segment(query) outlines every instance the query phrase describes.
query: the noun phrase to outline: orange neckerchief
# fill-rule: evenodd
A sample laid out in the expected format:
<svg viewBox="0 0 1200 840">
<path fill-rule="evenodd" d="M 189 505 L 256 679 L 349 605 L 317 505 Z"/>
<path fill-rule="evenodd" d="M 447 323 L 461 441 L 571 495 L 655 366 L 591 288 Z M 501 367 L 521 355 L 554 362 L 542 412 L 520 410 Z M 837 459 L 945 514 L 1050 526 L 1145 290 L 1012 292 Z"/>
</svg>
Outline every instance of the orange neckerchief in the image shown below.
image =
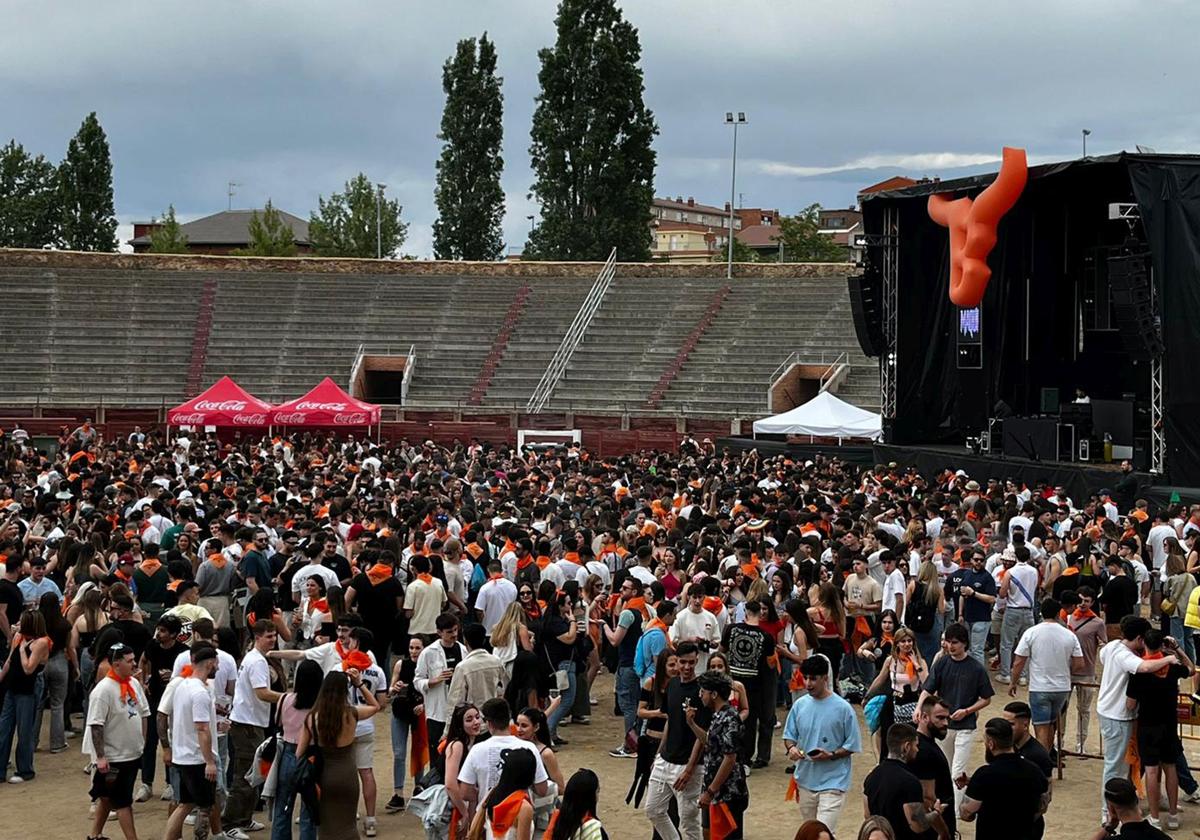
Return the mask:
<svg viewBox="0 0 1200 840">
<path fill-rule="evenodd" d="M 192 665 L 188 664 L 188 665 L 183 666 L 180 672 L 180 676 L 184 678 L 189 678 L 193 676 L 194 670 Z"/>
<path fill-rule="evenodd" d="M 1076 626 L 1080 623 L 1089 619 L 1098 617 L 1096 613 L 1090 609 L 1085 610 L 1081 608 L 1076 608 L 1071 615 L 1072 621 L 1077 623 Z"/>
<path fill-rule="evenodd" d="M 574 551 L 564 553 L 564 560 L 574 563 L 578 565 L 582 565 L 579 553 Z"/>
<path fill-rule="evenodd" d="M 151 577 L 157 573 L 162 567 L 162 563 L 156 558 L 147 558 L 140 564 L 139 568 L 146 576 Z"/>
<path fill-rule="evenodd" d="M 208 556 L 208 560 L 212 565 L 218 569 L 222 569 L 228 564 L 228 559 L 224 554 L 217 552 L 219 553 L 214 553 Z"/>
<path fill-rule="evenodd" d="M 1073 566 L 1069 566 L 1062 571 L 1060 576 L 1066 577 L 1080 574 L 1080 568 Z"/>
<path fill-rule="evenodd" d="M 550 556 L 541 555 L 537 557 L 535 561 L 538 566 L 539 570 L 543 571 L 553 562 Z"/>
<path fill-rule="evenodd" d="M 314 612 L 327 613 L 329 612 L 328 603 L 326 597 L 314 600 L 310 600 L 308 606 L 308 611 L 310 614 Z"/>
<path fill-rule="evenodd" d="M 515 550 L 516 544 L 510 539 L 506 537 L 501 554 L 506 554 Z"/>
<path fill-rule="evenodd" d="M 372 586 L 376 586 L 380 584 L 393 576 L 393 571 L 390 565 L 383 563 L 377 563 L 365 572 Z"/>
<path fill-rule="evenodd" d="M 106 677 L 118 683 L 120 687 L 120 699 L 123 701 L 127 700 L 132 703 L 136 703 L 136 693 L 133 687 L 133 678 L 130 677 L 123 680 L 116 675 L 115 670 L 110 669 Z"/>
<path fill-rule="evenodd" d="M 644 621 L 650 618 L 649 610 L 646 604 L 645 598 L 640 596 L 627 600 L 624 605 L 624 609 L 628 609 L 640 612 Z"/>
<path fill-rule="evenodd" d="M 475 543 L 468 543 L 466 547 L 467 553 L 471 555 L 473 559 L 477 560 L 484 551 L 482 547 Z"/>
<path fill-rule="evenodd" d="M 370 657 L 365 653 L 359 650 L 354 650 L 342 657 L 342 670 L 346 671 L 352 668 L 363 671 L 370 667 L 372 663 Z"/>
<path fill-rule="evenodd" d="M 883 632 L 881 635 L 882 642 L 887 643 L 894 643 L 894 633 Z"/>
<path fill-rule="evenodd" d="M 489 580 L 498 580 L 503 578 L 504 576 L 502 572 L 498 572 L 494 573 L 489 573 Z"/>
<path fill-rule="evenodd" d="M 723 601 L 719 596 L 706 596 L 702 603 L 702 608 L 716 616 L 720 614 L 725 608 Z"/>
<path fill-rule="evenodd" d="M 167 587 L 169 591 L 175 592 L 180 584 L 184 581 L 182 580 L 173 580 L 168 582 Z"/>
<path fill-rule="evenodd" d="M 647 633 L 656 628 L 662 631 L 665 635 L 669 635 L 669 630 L 666 624 L 660 619 L 656 617 L 648 623 L 645 629 Z"/>
<path fill-rule="evenodd" d="M 416 576 L 418 580 L 428 585 L 432 585 L 433 578 L 431 573 L 420 573 Z"/>
<path fill-rule="evenodd" d="M 1166 656 L 1161 650 L 1156 652 L 1146 651 L 1142 657 L 1145 660 L 1156 660 L 1164 658 Z M 1169 670 L 1169 668 L 1161 668 L 1153 673 L 1157 676 L 1155 677 L 1166 678 Z"/>
<path fill-rule="evenodd" d="M 536 561 L 532 555 L 526 555 L 525 557 L 517 559 L 516 568 L 519 572 L 520 571 L 528 567 Z"/>
<path fill-rule="evenodd" d="M 740 568 L 746 578 L 753 579 L 757 579 L 759 576 L 757 565 L 752 562 L 751 563 L 743 564 Z"/>
<path fill-rule="evenodd" d="M 915 680 L 917 676 L 917 670 L 913 656 L 900 653 L 897 651 L 896 656 L 898 661 L 902 662 L 905 666 L 906 672 L 910 680 Z"/>
<path fill-rule="evenodd" d="M 529 801 L 527 791 L 523 789 L 514 792 L 499 803 L 493 806 L 490 819 L 492 834 L 498 837 L 503 837 L 515 823 L 519 812 L 523 804 Z"/>
</svg>

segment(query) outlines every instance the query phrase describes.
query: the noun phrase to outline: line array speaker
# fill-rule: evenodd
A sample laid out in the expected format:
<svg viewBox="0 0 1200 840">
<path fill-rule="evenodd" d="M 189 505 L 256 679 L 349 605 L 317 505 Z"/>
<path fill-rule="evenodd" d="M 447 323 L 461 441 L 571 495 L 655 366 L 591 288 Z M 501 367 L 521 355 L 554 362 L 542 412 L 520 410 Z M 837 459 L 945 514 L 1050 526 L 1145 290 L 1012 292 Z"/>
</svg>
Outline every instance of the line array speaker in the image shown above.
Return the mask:
<svg viewBox="0 0 1200 840">
<path fill-rule="evenodd" d="M 864 354 L 870 357 L 877 357 L 881 355 L 884 345 L 881 283 L 878 277 L 860 274 L 848 277 L 848 284 L 852 315 L 856 336 Z"/>
</svg>

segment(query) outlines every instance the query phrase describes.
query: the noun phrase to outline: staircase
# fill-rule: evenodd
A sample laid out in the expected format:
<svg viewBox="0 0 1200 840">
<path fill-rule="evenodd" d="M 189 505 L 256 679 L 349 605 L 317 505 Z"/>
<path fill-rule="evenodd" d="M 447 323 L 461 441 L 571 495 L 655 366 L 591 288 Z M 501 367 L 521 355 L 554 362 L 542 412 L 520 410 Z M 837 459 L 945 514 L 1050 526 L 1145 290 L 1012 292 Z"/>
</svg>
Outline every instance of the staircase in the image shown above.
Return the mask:
<svg viewBox="0 0 1200 840">
<path fill-rule="evenodd" d="M 490 350 L 471 390 L 467 402 L 471 405 L 480 405 L 497 369 L 504 355 L 513 332 L 523 313 L 532 290 L 527 281 L 517 292 L 507 311 L 500 330 L 495 337 Z"/>
<path fill-rule="evenodd" d="M 684 365 L 693 350 L 716 316 L 725 300 L 732 290 L 729 285 L 724 285 L 717 291 L 695 327 L 685 340 L 678 353 L 663 372 L 646 402 L 645 407 L 650 410 L 657 409 L 670 385 Z"/>
<path fill-rule="evenodd" d="M 187 373 L 186 392 L 188 396 L 200 393 L 212 328 L 214 303 L 217 285 L 216 280 L 211 277 L 205 280 L 200 299 L 193 333 L 191 359 Z"/>
</svg>

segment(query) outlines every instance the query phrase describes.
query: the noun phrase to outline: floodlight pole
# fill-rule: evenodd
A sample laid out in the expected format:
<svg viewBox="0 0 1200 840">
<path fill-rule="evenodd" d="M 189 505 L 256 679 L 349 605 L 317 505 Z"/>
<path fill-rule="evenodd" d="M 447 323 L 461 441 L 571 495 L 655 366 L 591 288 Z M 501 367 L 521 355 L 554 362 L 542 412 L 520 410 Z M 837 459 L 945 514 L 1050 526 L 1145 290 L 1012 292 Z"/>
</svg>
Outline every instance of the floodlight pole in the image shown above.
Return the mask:
<svg viewBox="0 0 1200 840">
<path fill-rule="evenodd" d="M 727 243 L 728 247 L 727 270 L 727 279 L 732 279 L 733 252 L 734 246 L 734 222 L 736 186 L 737 133 L 739 125 L 746 124 L 746 117 L 744 112 L 726 112 L 725 123 L 733 126 L 733 145 L 731 175 L 731 189 L 729 207 L 728 232 Z"/>
<path fill-rule="evenodd" d="M 376 196 L 377 222 L 376 228 L 377 232 L 377 259 L 382 259 L 381 232 L 381 203 L 383 191 L 387 185 L 383 183 L 378 183 Z"/>
<path fill-rule="evenodd" d="M 1083 157 L 1086 158 L 1087 156 L 1087 138 L 1092 133 L 1090 129 L 1085 128 L 1081 130 L 1082 138 L 1082 145 Z"/>
</svg>

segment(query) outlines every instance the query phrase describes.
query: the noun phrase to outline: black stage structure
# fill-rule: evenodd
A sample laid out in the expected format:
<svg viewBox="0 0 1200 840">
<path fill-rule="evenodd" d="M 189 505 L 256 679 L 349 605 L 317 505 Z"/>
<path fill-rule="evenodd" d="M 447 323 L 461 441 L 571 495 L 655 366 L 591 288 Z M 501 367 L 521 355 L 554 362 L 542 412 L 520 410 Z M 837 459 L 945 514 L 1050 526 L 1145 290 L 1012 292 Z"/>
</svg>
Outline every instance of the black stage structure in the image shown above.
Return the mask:
<svg viewBox="0 0 1200 840">
<path fill-rule="evenodd" d="M 1116 455 L 1127 454 L 1158 483 L 1200 488 L 1200 179 L 1200 156 L 1123 153 L 1031 167 L 1024 193 L 998 226 L 998 240 L 988 259 L 993 275 L 978 310 L 961 310 L 948 299 L 949 231 L 929 219 L 927 197 L 935 192 L 974 197 L 995 179 L 995 174 L 915 185 L 863 197 L 865 259 L 861 274 L 849 280 L 856 327 L 864 352 L 879 357 L 884 436 L 888 446 L 908 448 L 971 444 L 979 454 L 1001 454 L 1034 465 L 1016 474 L 1040 478 L 1051 461 L 1082 471 L 1081 453 L 1093 463 L 1102 458 L 1106 433 Z M 1076 388 L 1081 389 L 1091 402 L 1075 405 Z M 1104 478 L 1082 473 L 1079 480 L 1091 484 Z"/>
</svg>

